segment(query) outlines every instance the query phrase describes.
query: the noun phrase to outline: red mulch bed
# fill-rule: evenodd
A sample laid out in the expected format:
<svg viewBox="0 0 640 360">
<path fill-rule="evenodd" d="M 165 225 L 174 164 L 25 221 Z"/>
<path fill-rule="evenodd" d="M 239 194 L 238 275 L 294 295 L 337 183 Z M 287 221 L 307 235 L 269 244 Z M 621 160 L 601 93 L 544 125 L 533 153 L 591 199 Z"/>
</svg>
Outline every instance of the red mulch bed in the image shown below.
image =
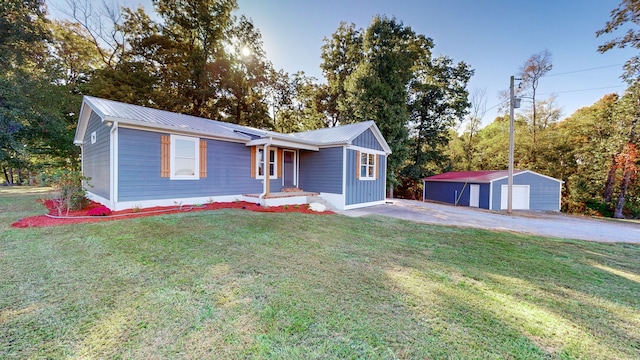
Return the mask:
<svg viewBox="0 0 640 360">
<path fill-rule="evenodd" d="M 89 216 L 87 213 L 93 209 L 104 207 L 100 204 L 93 202 L 83 209 L 78 211 L 70 211 L 67 218 L 65 212 L 62 213 L 65 218 L 53 218 L 46 215 L 41 215 L 23 218 L 11 224 L 12 227 L 22 228 L 31 227 L 42 227 L 81 223 L 108 221 L 118 220 L 185 212 L 226 209 L 240 209 L 258 212 L 283 212 L 288 213 L 292 212 L 310 214 L 335 214 L 331 211 L 326 211 L 321 213 L 312 211 L 305 205 L 290 205 L 270 207 L 263 207 L 254 203 L 238 201 L 239 202 L 217 202 L 209 204 L 205 204 L 197 207 L 185 206 L 180 210 L 178 206 L 158 207 L 154 207 L 138 209 L 130 209 L 118 211 L 114 211 L 108 216 Z M 57 216 L 58 212 L 54 205 L 53 200 L 46 200 L 42 203 L 49 211 L 49 215 Z"/>
</svg>

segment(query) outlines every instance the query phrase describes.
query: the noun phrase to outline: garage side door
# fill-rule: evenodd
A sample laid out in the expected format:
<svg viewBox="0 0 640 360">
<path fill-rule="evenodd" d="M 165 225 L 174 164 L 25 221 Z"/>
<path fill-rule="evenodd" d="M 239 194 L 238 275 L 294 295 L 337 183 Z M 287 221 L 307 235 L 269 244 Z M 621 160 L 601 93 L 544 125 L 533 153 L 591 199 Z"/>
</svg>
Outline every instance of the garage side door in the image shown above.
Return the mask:
<svg viewBox="0 0 640 360">
<path fill-rule="evenodd" d="M 529 210 L 529 200 L 530 198 L 529 185 L 513 185 L 513 198 L 512 209 L 517 210 Z M 508 185 L 501 185 L 501 209 L 504 210 L 508 208 Z"/>
</svg>

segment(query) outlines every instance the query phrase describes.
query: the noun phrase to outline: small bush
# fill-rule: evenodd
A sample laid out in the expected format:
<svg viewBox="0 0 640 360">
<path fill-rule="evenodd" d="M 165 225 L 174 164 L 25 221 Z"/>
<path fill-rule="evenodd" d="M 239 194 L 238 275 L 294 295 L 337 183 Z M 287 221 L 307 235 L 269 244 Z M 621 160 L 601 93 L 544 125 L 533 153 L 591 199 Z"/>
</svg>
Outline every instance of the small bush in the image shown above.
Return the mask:
<svg viewBox="0 0 640 360">
<path fill-rule="evenodd" d="M 87 215 L 92 216 L 107 216 L 111 215 L 111 210 L 108 208 L 104 206 L 102 206 L 100 207 L 94 208 L 88 211 L 87 214 Z"/>
<path fill-rule="evenodd" d="M 54 202 L 60 216 L 65 209 L 67 213 L 71 210 L 80 210 L 89 204 L 89 200 L 85 197 L 86 191 L 83 186 L 83 182 L 87 183 L 90 178 L 83 176 L 81 172 L 76 170 L 61 169 L 45 176 L 42 179 L 45 184 L 53 187 L 58 194 L 58 199 Z"/>
</svg>

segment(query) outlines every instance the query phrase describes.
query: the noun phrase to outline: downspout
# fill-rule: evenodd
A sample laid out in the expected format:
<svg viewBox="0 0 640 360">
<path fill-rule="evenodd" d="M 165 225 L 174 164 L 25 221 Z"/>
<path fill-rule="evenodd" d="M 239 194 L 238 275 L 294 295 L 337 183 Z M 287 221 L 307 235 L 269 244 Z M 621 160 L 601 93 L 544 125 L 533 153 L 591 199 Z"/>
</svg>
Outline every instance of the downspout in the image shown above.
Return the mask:
<svg viewBox="0 0 640 360">
<path fill-rule="evenodd" d="M 272 142 L 272 137 L 269 137 L 269 140 L 264 144 L 263 153 L 263 172 L 264 176 L 263 183 L 263 192 L 259 196 L 260 201 L 262 206 L 265 206 L 264 196 L 268 194 L 270 190 L 269 181 L 270 181 L 269 177 L 270 173 L 269 168 L 269 161 L 270 157 L 269 148 Z"/>
</svg>

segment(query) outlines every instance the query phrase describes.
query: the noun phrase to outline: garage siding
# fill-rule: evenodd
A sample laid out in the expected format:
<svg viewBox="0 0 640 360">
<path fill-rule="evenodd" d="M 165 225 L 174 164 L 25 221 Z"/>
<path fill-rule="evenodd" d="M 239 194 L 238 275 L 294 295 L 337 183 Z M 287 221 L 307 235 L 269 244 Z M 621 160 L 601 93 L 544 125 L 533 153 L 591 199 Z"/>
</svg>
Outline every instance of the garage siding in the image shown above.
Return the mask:
<svg viewBox="0 0 640 360">
<path fill-rule="evenodd" d="M 460 197 L 456 205 L 463 206 L 470 206 L 470 185 L 480 185 L 479 190 L 479 208 L 488 209 L 489 203 L 489 195 L 490 189 L 489 184 L 466 183 L 462 182 L 431 182 L 427 181 L 425 191 L 425 200 L 427 200 L 451 204 L 456 204 L 456 196 Z"/>
<path fill-rule="evenodd" d="M 523 173 L 514 175 L 513 180 L 514 185 L 530 185 L 530 189 L 529 210 L 555 211 L 560 211 L 560 196 L 561 182 L 533 173 L 525 172 Z M 501 206 L 501 185 L 508 185 L 508 178 L 497 180 L 493 182 L 493 190 L 492 209 L 499 210 Z"/>
</svg>

